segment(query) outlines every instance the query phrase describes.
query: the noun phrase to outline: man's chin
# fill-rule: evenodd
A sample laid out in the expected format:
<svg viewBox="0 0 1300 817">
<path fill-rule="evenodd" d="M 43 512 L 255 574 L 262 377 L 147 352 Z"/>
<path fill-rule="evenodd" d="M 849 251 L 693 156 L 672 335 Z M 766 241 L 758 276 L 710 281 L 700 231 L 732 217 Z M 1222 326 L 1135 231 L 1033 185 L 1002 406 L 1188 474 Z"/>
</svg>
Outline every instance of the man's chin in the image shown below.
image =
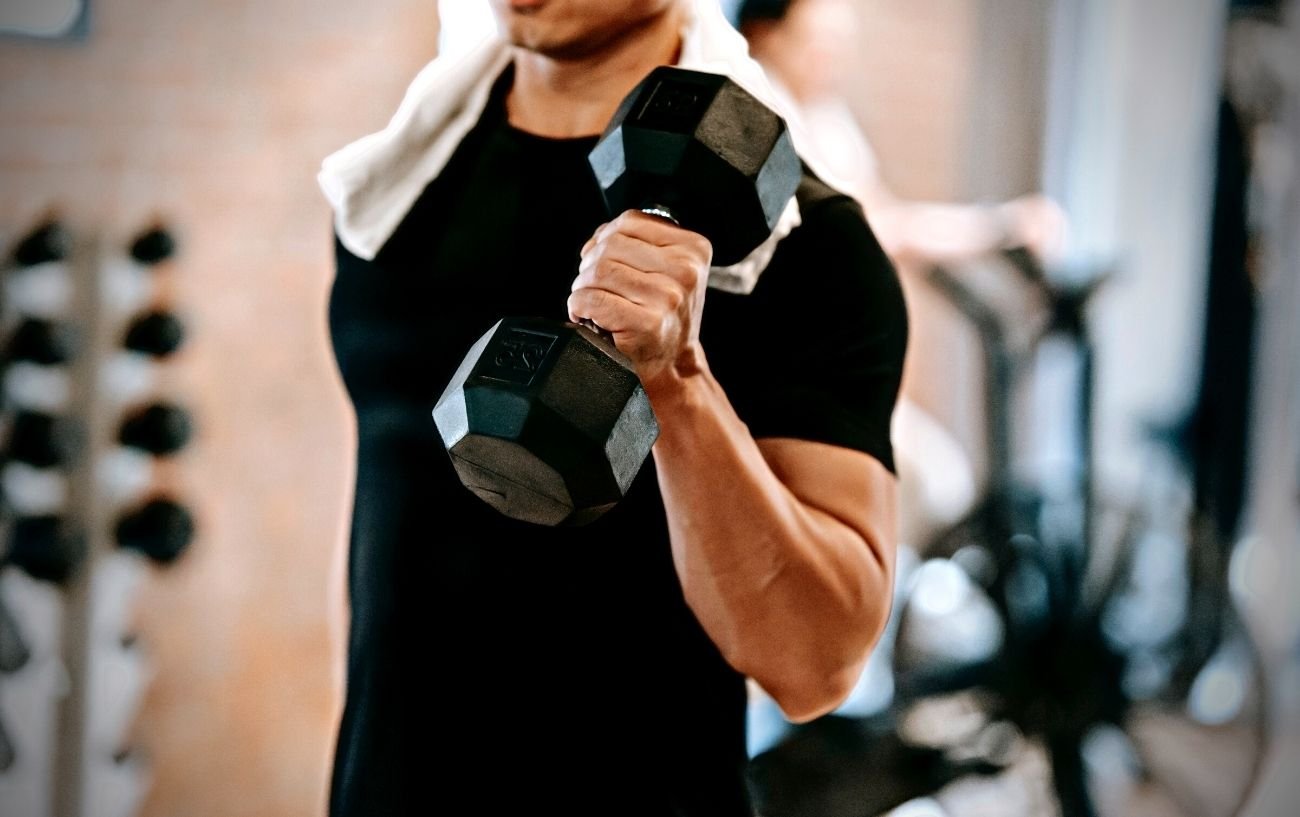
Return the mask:
<svg viewBox="0 0 1300 817">
<path fill-rule="evenodd" d="M 517 48 L 556 60 L 570 60 L 580 58 L 592 51 L 591 42 L 586 38 L 565 38 L 546 33 L 523 30 L 506 30 L 504 34 L 508 42 Z"/>
</svg>

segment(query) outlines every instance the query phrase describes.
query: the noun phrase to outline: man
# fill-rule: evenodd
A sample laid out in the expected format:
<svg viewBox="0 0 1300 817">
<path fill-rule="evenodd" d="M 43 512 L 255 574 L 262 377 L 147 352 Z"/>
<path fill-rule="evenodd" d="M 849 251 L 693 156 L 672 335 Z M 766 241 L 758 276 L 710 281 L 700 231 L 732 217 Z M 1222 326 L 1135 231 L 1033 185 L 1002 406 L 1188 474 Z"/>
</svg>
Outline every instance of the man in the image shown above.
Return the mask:
<svg viewBox="0 0 1300 817">
<path fill-rule="evenodd" d="M 320 179 L 334 206 L 338 268 L 329 310 L 335 353 L 357 415 L 359 447 L 349 572 L 352 611 L 347 700 L 338 742 L 331 799 L 334 816 L 433 813 L 449 802 L 482 814 L 744 815 L 750 813 L 743 783 L 745 676 L 753 677 L 796 720 L 830 711 L 849 690 L 887 617 L 893 564 L 893 479 L 888 429 L 905 347 L 906 317 L 896 277 L 854 202 L 808 177 L 798 194 L 797 221 L 735 269 L 711 269 L 711 247 L 705 238 L 643 213 L 606 214 L 586 156 L 623 97 L 657 64 L 726 68 L 738 81 L 762 79 L 712 0 L 491 0 L 505 39 L 421 72 L 390 126 L 328 158 Z M 429 413 L 471 343 L 500 317 L 516 314 L 594 320 L 634 363 L 662 427 L 653 454 L 621 504 L 585 528 L 541 528 L 500 516 L 459 484 Z"/>
</svg>

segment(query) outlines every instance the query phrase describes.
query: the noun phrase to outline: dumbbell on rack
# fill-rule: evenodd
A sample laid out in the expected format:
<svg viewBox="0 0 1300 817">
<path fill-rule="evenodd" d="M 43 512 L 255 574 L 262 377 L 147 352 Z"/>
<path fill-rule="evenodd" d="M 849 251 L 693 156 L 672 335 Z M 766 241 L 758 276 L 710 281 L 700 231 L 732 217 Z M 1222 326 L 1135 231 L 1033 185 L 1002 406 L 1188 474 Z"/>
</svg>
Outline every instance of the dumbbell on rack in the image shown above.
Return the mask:
<svg viewBox="0 0 1300 817">
<path fill-rule="evenodd" d="M 183 450 L 194 434 L 190 413 L 157 393 L 158 364 L 176 354 L 185 341 L 185 326 L 165 301 L 166 287 L 157 279 L 177 248 L 169 230 L 156 226 L 143 230 L 119 256 L 93 237 L 75 238 L 54 220 L 40 226 L 15 246 L 4 272 L 0 314 L 0 371 L 3 399 L 0 403 L 0 567 L 14 567 L 57 595 L 53 642 L 67 691 L 57 699 L 57 729 L 44 737 L 29 723 L 11 721 L 20 753 L 50 754 L 53 776 L 48 790 L 51 814 L 81 814 L 92 790 L 98 806 L 121 814 L 134 813 L 144 786 L 133 755 L 124 740 L 149 674 L 146 654 L 121 636 L 143 561 L 167 565 L 184 553 L 194 535 L 194 517 L 167 489 L 168 470 L 154 464 Z M 0 608 L 0 671 L 33 661 L 20 616 L 7 616 Z M 0 737 L 0 773 L 11 748 L 6 735 Z M 110 789 L 117 804 L 99 802 Z"/>
</svg>

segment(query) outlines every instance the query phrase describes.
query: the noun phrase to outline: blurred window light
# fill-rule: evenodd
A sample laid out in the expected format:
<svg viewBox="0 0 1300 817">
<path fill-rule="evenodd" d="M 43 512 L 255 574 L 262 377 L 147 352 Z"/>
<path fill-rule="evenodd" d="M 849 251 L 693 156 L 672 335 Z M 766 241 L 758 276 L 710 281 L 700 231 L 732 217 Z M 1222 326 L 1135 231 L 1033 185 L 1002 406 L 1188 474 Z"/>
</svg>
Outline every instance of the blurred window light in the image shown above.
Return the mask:
<svg viewBox="0 0 1300 817">
<path fill-rule="evenodd" d="M 0 33 L 46 38 L 60 38 L 79 35 L 83 33 L 87 8 L 86 0 L 7 0 L 0 4 Z"/>
</svg>

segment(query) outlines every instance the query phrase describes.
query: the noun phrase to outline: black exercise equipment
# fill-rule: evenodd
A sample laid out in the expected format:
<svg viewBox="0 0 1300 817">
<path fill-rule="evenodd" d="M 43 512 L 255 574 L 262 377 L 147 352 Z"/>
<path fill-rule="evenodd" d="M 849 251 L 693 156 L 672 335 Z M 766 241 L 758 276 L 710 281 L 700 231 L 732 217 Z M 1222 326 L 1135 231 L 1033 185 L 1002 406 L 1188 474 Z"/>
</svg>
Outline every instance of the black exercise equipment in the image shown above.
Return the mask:
<svg viewBox="0 0 1300 817">
<path fill-rule="evenodd" d="M 58 222 L 50 221 L 36 228 L 19 242 L 13 252 L 13 260 L 18 266 L 26 267 L 65 259 L 69 253 L 71 242 L 68 233 Z"/>
<path fill-rule="evenodd" d="M 762 814 L 793 815 L 812 817 L 873 817 L 884 814 L 909 801 L 934 792 L 964 776 L 991 776 L 1004 770 L 1003 766 L 985 759 L 952 757 L 942 749 L 909 743 L 897 734 L 893 721 L 888 716 L 859 719 L 830 715 L 818 720 L 816 728 L 797 731 L 780 745 L 780 750 L 767 752 L 754 758 L 748 769 L 751 791 Z"/>
<path fill-rule="evenodd" d="M 133 240 L 130 247 L 130 256 L 140 264 L 151 266 L 160 263 L 173 255 L 176 249 L 176 244 L 172 234 L 162 227 L 154 227 L 144 231 Z"/>
<path fill-rule="evenodd" d="M 67 419 L 33 411 L 19 411 L 12 419 L 4 452 L 9 459 L 27 464 L 37 468 L 51 468 L 67 466 L 74 458 L 81 445 L 82 436 L 73 422 Z"/>
<path fill-rule="evenodd" d="M 1259 653 L 1237 614 L 1224 570 L 1233 545 L 1164 496 L 1159 484 L 1188 480 L 1179 454 L 1164 449 L 1177 435 L 1152 436 L 1152 464 L 1140 497 L 1126 497 L 1122 506 L 1095 496 L 1092 457 L 1093 355 L 1086 310 L 1107 274 L 1050 278 L 1030 253 L 1012 249 L 1001 260 L 1040 304 L 1037 328 L 1022 348 L 1011 340 L 1012 319 L 1024 329 L 1026 314 L 1009 319 L 964 280 L 943 267 L 932 268 L 929 281 L 977 329 L 985 364 L 985 448 L 989 466 L 985 494 L 968 515 L 934 537 L 922 555 L 951 560 L 982 586 L 1001 623 L 1001 645 L 989 658 L 961 664 L 928 660 L 909 651 L 907 632 L 916 610 L 908 600 L 899 605 L 899 637 L 894 651 L 893 702 L 885 717 L 898 731 L 848 730 L 827 718 L 794 728 L 792 736 L 756 759 L 756 770 L 823 764 L 843 774 L 805 781 L 756 775 L 756 800 L 767 817 L 817 813 L 823 817 L 866 817 L 878 813 L 878 800 L 826 797 L 838 790 L 932 794 L 957 767 L 944 761 L 941 775 L 923 766 L 882 769 L 876 760 L 902 734 L 909 714 L 959 702 L 967 718 L 1012 733 L 1019 745 L 1042 753 L 1061 817 L 1163 814 L 1233 817 L 1244 807 L 1260 773 L 1268 737 L 1268 692 Z M 1012 462 L 1014 389 L 1041 341 L 1050 337 L 1075 355 L 1077 377 L 1071 384 L 1077 422 L 1070 428 L 1079 460 L 1068 492 L 1049 492 L 1017 475 Z M 1100 735 L 1123 745 L 1142 793 L 1132 802 L 1100 803 L 1090 748 Z M 835 805 L 815 812 L 786 806 L 816 801 Z M 1178 602 L 1152 612 L 1151 600 Z M 1013 763 L 1024 749 L 994 759 Z M 959 737 L 953 746 L 972 756 Z"/>
<path fill-rule="evenodd" d="M 462 483 L 506 516 L 539 524 L 582 524 L 595 519 L 623 498 L 659 433 L 653 411 L 631 364 L 600 329 L 536 318 L 502 319 L 474 344 L 434 409 L 434 420 Z M 588 158 L 611 215 L 634 209 L 665 217 L 711 240 L 716 265 L 736 264 L 767 238 L 798 187 L 802 171 L 783 119 L 725 76 L 660 66 L 627 96 Z"/>
<path fill-rule="evenodd" d="M 41 365 L 59 365 L 67 363 L 73 358 L 75 343 L 72 331 L 64 325 L 37 318 L 27 318 L 16 328 L 5 346 L 4 358 L 5 362 L 25 361 Z"/>
<path fill-rule="evenodd" d="M 164 311 L 152 311 L 137 317 L 128 328 L 123 345 L 127 349 L 158 358 L 165 357 L 175 352 L 184 342 L 184 326 L 174 314 Z"/>
<path fill-rule="evenodd" d="M 193 428 L 190 416 L 183 408 L 166 403 L 156 403 L 136 410 L 127 416 L 123 422 L 118 439 L 123 445 L 143 450 L 157 456 L 163 456 L 173 454 L 182 449 L 191 439 Z"/>
<path fill-rule="evenodd" d="M 115 535 L 120 547 L 141 553 L 157 564 L 165 565 L 175 561 L 185 550 L 192 540 L 194 533 L 194 522 L 192 516 L 186 508 L 171 499 L 153 499 L 137 509 L 121 517 L 116 526 Z"/>
<path fill-rule="evenodd" d="M 9 533 L 8 549 L 0 557 L 0 561 L 14 565 L 35 579 L 56 583 L 66 582 L 83 563 L 87 555 L 87 544 L 85 536 L 69 529 L 66 520 L 54 515 L 22 516 L 13 519 Z"/>
</svg>

